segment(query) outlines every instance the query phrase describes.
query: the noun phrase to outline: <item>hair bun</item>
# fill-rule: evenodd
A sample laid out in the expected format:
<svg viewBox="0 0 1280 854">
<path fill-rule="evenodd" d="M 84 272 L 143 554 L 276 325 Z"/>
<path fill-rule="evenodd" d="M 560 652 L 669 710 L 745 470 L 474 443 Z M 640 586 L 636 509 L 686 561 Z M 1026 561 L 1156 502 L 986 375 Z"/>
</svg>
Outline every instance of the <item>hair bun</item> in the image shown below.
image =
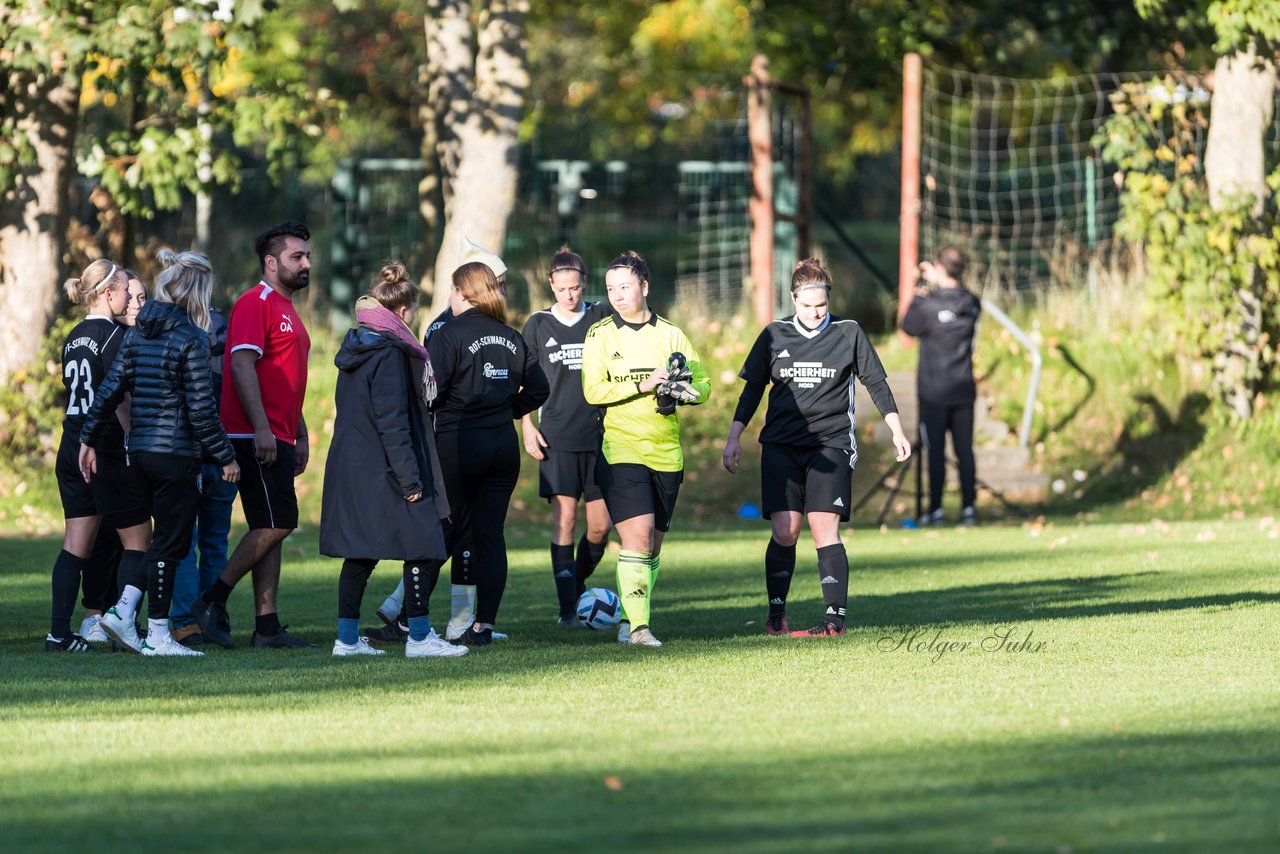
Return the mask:
<svg viewBox="0 0 1280 854">
<path fill-rule="evenodd" d="M 380 271 L 380 278 L 382 282 L 388 285 L 393 285 L 408 280 L 408 273 L 406 267 L 400 261 L 392 261 L 385 264 Z"/>
<path fill-rule="evenodd" d="M 162 267 L 166 269 L 174 265 L 178 259 L 178 255 L 172 248 L 164 247 L 157 251 L 156 257 Z"/>
</svg>

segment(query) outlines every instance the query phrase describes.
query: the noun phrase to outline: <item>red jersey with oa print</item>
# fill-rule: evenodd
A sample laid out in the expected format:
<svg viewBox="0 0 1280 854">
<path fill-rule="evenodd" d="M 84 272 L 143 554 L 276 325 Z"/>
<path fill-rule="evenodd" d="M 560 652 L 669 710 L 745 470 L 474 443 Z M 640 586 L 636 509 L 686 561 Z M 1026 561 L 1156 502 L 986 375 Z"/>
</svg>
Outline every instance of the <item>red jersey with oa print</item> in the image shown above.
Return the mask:
<svg viewBox="0 0 1280 854">
<path fill-rule="evenodd" d="M 221 419 L 230 438 L 252 438 L 254 433 L 252 425 L 245 413 L 237 392 L 231 368 L 232 355 L 237 351 L 248 349 L 257 353 L 256 370 L 264 409 L 273 435 L 280 440 L 293 445 L 305 395 L 310 338 L 291 300 L 278 293 L 263 281 L 236 300 L 229 317 L 224 362 L 225 381 L 222 388 Z"/>
</svg>

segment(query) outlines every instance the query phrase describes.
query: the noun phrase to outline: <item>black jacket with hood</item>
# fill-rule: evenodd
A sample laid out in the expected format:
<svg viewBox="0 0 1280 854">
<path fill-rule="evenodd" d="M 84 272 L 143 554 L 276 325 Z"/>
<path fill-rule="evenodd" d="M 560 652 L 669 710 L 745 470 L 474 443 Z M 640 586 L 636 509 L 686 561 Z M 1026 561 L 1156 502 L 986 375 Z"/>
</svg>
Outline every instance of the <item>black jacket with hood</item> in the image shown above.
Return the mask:
<svg viewBox="0 0 1280 854">
<path fill-rule="evenodd" d="M 331 557 L 402 560 L 442 559 L 447 556 L 440 522 L 449 512 L 432 430 L 423 397 L 424 361 L 404 342 L 365 327 L 349 330 L 334 361 L 339 371 L 335 396 L 337 412 L 325 469 L 320 532 L 320 552 Z M 422 492 L 421 501 L 409 502 L 405 497 Z"/>
<path fill-rule="evenodd" d="M 127 447 L 130 453 L 152 453 L 199 459 L 206 454 L 222 465 L 229 465 L 236 457 L 219 419 L 212 389 L 208 334 L 191 323 L 185 310 L 176 304 L 149 300 L 140 311 L 134 328 L 126 336 L 118 356 L 100 387 L 82 429 L 79 441 L 92 447 L 100 440 L 126 393 L 131 395 L 130 428 Z"/>
</svg>

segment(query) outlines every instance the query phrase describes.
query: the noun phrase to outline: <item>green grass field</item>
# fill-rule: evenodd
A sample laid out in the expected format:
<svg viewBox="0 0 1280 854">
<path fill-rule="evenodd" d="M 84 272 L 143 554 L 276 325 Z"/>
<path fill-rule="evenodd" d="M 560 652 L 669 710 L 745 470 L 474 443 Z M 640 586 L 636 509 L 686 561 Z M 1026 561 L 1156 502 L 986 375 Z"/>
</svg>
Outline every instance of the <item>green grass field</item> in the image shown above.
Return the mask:
<svg viewBox="0 0 1280 854">
<path fill-rule="evenodd" d="M 511 531 L 512 576 L 500 623 L 512 640 L 456 660 L 331 659 L 338 562 L 317 557 L 314 527 L 287 542 L 282 614 L 296 632 L 326 645 L 322 651 L 213 651 L 201 660 L 151 660 L 123 655 L 51 656 L 41 652 L 54 540 L 0 540 L 0 705 L 0 818 L 8 851 L 117 850 L 159 844 L 185 851 L 656 849 L 696 851 L 1097 849 L 1274 850 L 1280 842 L 1280 595 L 1274 519 L 1217 522 L 1053 525 L 847 534 L 854 574 L 849 636 L 831 642 L 764 637 L 761 566 L 767 529 L 672 534 L 657 591 L 654 631 L 668 643 L 661 651 L 620 647 L 609 634 L 556 628 L 542 531 Z M 803 540 L 790 609 L 793 625 L 808 626 L 821 612 L 811 546 Z M 238 640 L 247 641 L 249 592 L 238 589 L 230 604 Z M 396 574 L 388 564 L 375 577 L 365 604 L 369 616 Z M 612 587 L 612 554 L 600 572 Z"/>
</svg>

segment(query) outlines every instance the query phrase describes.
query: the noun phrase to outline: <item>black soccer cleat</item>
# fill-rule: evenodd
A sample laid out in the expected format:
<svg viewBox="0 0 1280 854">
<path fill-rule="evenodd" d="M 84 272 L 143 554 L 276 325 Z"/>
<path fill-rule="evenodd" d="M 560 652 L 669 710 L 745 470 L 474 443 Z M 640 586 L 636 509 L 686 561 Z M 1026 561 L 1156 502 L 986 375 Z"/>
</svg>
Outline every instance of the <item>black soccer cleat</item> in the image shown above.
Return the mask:
<svg viewBox="0 0 1280 854">
<path fill-rule="evenodd" d="M 230 632 L 229 616 L 224 603 L 206 601 L 203 594 L 196 596 L 189 609 L 205 640 L 228 649 L 235 647 Z"/>
<path fill-rule="evenodd" d="M 364 628 L 361 633 L 369 640 L 377 643 L 388 644 L 406 644 L 409 638 L 409 633 L 406 626 L 394 621 L 383 626 Z"/>
<path fill-rule="evenodd" d="M 472 647 L 480 647 L 492 645 L 493 640 L 493 633 L 492 629 L 477 629 L 474 623 L 458 637 L 450 641 L 453 645 Z"/>
<path fill-rule="evenodd" d="M 93 651 L 88 642 L 78 634 L 72 633 L 66 638 L 56 638 L 51 634 L 47 634 L 44 647 L 46 652 L 84 653 Z"/>
<path fill-rule="evenodd" d="M 287 633 L 287 626 L 282 626 L 278 633 L 271 635 L 262 635 L 257 632 L 253 632 L 251 638 L 252 648 L 299 649 L 318 649 L 317 645 Z"/>
</svg>

